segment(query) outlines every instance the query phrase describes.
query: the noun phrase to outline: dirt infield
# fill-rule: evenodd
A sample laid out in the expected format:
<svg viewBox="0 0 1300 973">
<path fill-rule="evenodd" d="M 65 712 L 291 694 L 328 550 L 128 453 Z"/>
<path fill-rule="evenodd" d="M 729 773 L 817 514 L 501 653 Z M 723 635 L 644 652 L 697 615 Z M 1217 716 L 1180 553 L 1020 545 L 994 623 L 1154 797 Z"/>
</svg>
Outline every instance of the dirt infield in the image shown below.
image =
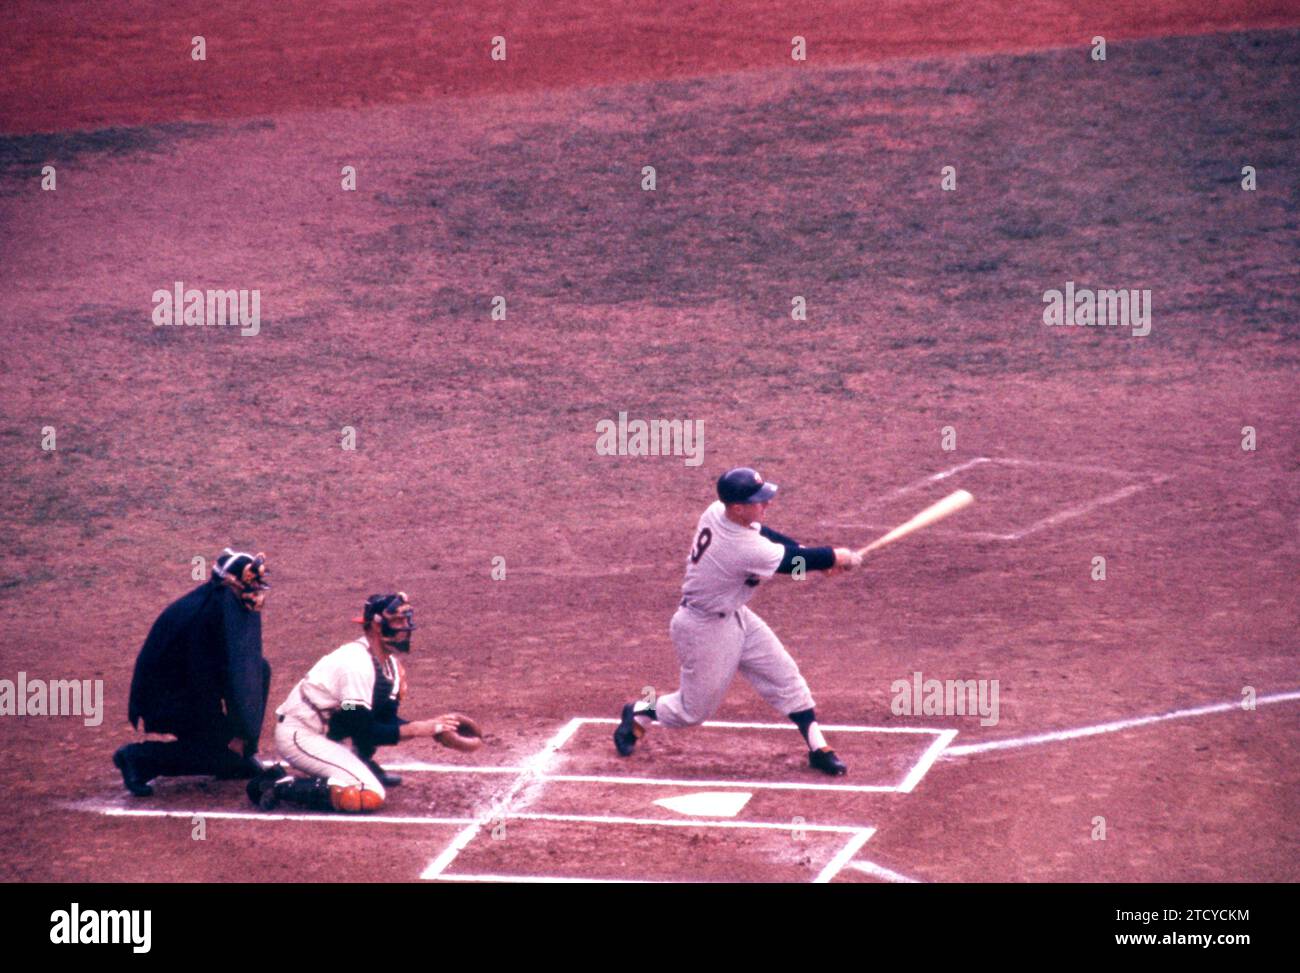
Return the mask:
<svg viewBox="0 0 1300 973">
<path fill-rule="evenodd" d="M 1011 6 L 992 0 L 954 4 L 945 0 L 897 0 L 867 5 L 851 0 L 831 0 L 796 11 L 786 4 L 754 0 L 714 3 L 670 0 L 648 9 L 628 0 L 556 0 L 538 11 L 504 0 L 430 8 L 416 0 L 293 0 L 268 5 L 258 0 L 229 0 L 218 5 L 187 0 L 134 5 L 137 17 L 93 0 L 15 0 L 6 11 L 10 29 L 0 40 L 0 131 L 12 133 L 264 116 L 326 108 L 355 109 L 377 105 L 699 76 L 753 69 L 791 69 L 791 37 L 804 36 L 818 65 L 948 53 L 1008 51 L 1086 43 L 1099 34 L 1110 40 L 1294 25 L 1300 12 L 1289 0 L 1163 0 L 1159 3 L 1033 0 Z M 195 35 L 205 38 L 209 71 L 196 71 L 189 52 Z M 507 36 L 507 59 L 484 62 L 494 36 Z"/>
<path fill-rule="evenodd" d="M 368 5 L 331 3 L 317 20 L 258 21 L 240 5 L 206 30 L 221 79 L 192 87 L 133 49 L 200 32 L 183 14 L 131 31 L 96 24 L 96 6 L 17 7 L 27 51 L 5 50 L 0 176 L 5 387 L 0 432 L 0 606 L 8 634 L 1 677 L 103 679 L 104 719 L 0 717 L 12 813 L 0 819 L 0 878 L 11 880 L 384 880 L 512 878 L 999 881 L 1300 881 L 1300 676 L 1297 672 L 1297 236 L 1300 22 L 1288 6 L 1226 5 L 1215 21 L 1190 16 L 1191 4 L 1119 9 L 1106 29 L 1042 3 L 1013 18 L 980 4 L 932 31 L 910 4 L 795 70 L 788 35 L 831 31 L 756 13 L 733 33 L 707 3 L 678 18 L 523 20 L 502 77 L 447 56 L 455 46 L 506 29 L 464 16 L 410 46 L 410 8 L 394 6 L 344 76 L 330 69 Z M 349 821 L 259 815 L 234 781 L 167 780 L 151 800 L 126 797 L 108 756 L 132 735 L 124 716 L 133 657 L 158 610 L 190 587 L 191 559 L 233 542 L 269 552 L 275 577 L 264 622 L 276 704 L 317 657 L 353 634 L 348 618 L 370 590 L 405 587 L 420 611 L 409 715 L 462 709 L 485 724 L 489 746 L 472 757 L 405 743 L 392 758 L 408 778 L 379 817 Z M 872 559 L 862 577 L 771 582 L 753 603 L 799 660 L 851 775 L 834 782 L 807 769 L 795 730 L 748 726 L 653 732 L 631 759 L 615 757 L 604 722 L 646 686 L 669 690 L 677 679 L 667 629 L 692 528 L 720 470 L 753 463 L 783 487 L 770 522 L 807 543 L 862 544 L 948 489 L 970 488 L 976 507 Z M 1066 285 L 1152 289 L 1152 331 L 1045 327 L 1042 292 Z M 188 286 L 261 289 L 261 329 L 154 327 L 150 294 L 180 279 Z M 618 415 L 704 420 L 705 459 L 596 455 L 596 422 Z M 998 680 L 999 716 L 897 714 L 892 702 L 915 671 L 939 680 Z M 748 795 L 733 815 L 685 814 L 654 802 L 705 791 Z M 747 725 L 779 721 L 740 680 L 715 719 Z M 769 65 L 746 41 L 769 34 L 785 63 Z M 1087 58 L 1092 34 L 1108 33 L 1107 61 Z M 37 190 L 43 163 L 57 166 L 58 191 Z M 956 167 L 957 192 L 938 190 L 942 166 Z M 357 192 L 340 191 L 341 166 L 357 168 Z M 1257 168 L 1258 190 L 1241 191 L 1241 166 Z M 656 166 L 657 190 L 641 191 L 641 166 Z M 87 50 L 130 54 L 136 72 Z M 790 320 L 793 296 L 807 298 L 807 322 Z M 489 318 L 494 295 L 507 297 L 506 321 Z"/>
</svg>

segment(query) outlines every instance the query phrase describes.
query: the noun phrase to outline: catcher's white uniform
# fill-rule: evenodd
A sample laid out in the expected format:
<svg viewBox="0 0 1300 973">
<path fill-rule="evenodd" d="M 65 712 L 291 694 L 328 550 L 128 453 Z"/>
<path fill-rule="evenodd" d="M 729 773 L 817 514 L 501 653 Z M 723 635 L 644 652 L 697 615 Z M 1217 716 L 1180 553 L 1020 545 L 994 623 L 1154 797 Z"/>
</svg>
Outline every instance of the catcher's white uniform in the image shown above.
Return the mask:
<svg viewBox="0 0 1300 973">
<path fill-rule="evenodd" d="M 331 717 L 342 709 L 371 708 L 376 680 L 376 662 L 370 651 L 367 637 L 363 635 L 322 657 L 295 687 L 277 711 L 275 742 L 281 758 L 295 768 L 313 777 L 325 778 L 329 784 L 344 787 L 359 785 L 384 797 L 385 790 L 368 766 L 345 744 L 330 739 L 327 735 Z M 384 677 L 391 681 L 393 699 L 400 693 L 403 673 L 397 659 L 389 657 L 384 664 Z"/>
<path fill-rule="evenodd" d="M 813 708 L 815 702 L 797 665 L 767 624 L 747 606 L 761 581 L 772 577 L 783 560 L 786 548 L 762 536 L 759 523 L 742 526 L 727 518 L 724 503 L 715 500 L 700 517 L 686 567 L 682 602 L 670 622 L 670 634 L 681 664 L 679 690 L 658 698 L 654 705 L 659 723 L 673 728 L 700 724 L 717 710 L 737 670 L 746 677 L 762 698 L 784 715 Z"/>
</svg>

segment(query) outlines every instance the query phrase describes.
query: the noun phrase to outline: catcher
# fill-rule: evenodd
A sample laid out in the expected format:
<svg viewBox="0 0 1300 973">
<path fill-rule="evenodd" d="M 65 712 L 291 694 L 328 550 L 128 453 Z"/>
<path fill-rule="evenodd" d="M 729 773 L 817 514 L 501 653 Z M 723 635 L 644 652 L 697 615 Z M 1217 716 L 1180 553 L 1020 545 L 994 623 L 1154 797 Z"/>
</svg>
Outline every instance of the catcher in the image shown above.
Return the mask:
<svg viewBox="0 0 1300 973">
<path fill-rule="evenodd" d="M 409 722 L 398 717 L 398 707 L 405 693 L 405 671 L 397 656 L 409 652 L 411 635 L 415 628 L 413 608 L 405 592 L 370 596 L 356 622 L 363 624 L 363 634 L 320 659 L 277 710 L 275 739 L 280 758 L 307 777 L 294 777 L 278 764 L 251 780 L 246 791 L 251 801 L 267 811 L 286 801 L 316 810 L 367 812 L 383 808 L 387 788 L 400 784 L 400 778 L 386 772 L 372 759 L 376 748 L 416 737 L 435 737 L 443 745 L 469 752 L 482 745 L 482 736 L 473 720 L 457 714 L 447 714 L 427 720 Z"/>
</svg>

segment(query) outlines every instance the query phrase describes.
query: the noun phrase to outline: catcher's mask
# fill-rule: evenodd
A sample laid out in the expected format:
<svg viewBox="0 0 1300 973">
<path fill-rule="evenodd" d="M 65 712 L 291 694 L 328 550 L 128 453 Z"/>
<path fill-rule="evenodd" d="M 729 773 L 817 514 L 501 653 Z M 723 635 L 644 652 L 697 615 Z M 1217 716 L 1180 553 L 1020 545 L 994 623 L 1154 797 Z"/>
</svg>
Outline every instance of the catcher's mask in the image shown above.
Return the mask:
<svg viewBox="0 0 1300 973">
<path fill-rule="evenodd" d="M 264 553 L 249 554 L 226 548 L 218 557 L 213 569 L 213 576 L 235 592 L 246 609 L 253 612 L 261 612 L 269 584 L 266 580 L 268 571 Z"/>
<path fill-rule="evenodd" d="M 380 622 L 380 631 L 382 644 L 390 651 L 409 652 L 411 634 L 415 629 L 414 610 L 405 592 L 398 592 L 393 594 L 379 594 L 370 596 L 365 603 L 362 617 L 356 619 L 366 625 L 377 618 Z"/>
</svg>

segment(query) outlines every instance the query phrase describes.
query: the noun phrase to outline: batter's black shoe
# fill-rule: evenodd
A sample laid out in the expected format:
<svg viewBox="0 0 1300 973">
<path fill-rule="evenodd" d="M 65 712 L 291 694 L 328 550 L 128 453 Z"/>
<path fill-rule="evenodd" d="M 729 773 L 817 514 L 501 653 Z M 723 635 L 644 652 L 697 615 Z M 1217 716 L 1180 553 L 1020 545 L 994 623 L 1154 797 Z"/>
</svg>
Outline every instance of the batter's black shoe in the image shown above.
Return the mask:
<svg viewBox="0 0 1300 973">
<path fill-rule="evenodd" d="M 273 810 L 279 803 L 279 797 L 275 787 L 276 783 L 288 776 L 284 766 L 277 764 L 266 769 L 251 779 L 247 785 L 246 792 L 251 802 L 263 810 Z"/>
<path fill-rule="evenodd" d="M 154 792 L 134 755 L 131 751 L 131 745 L 124 745 L 114 753 L 113 762 L 122 775 L 124 785 L 131 794 L 140 797 L 152 796 Z"/>
<path fill-rule="evenodd" d="M 621 714 L 621 720 L 613 735 L 614 744 L 620 756 L 630 756 L 634 749 L 638 738 L 636 731 L 635 714 L 634 704 L 630 702 L 623 707 Z"/>
<path fill-rule="evenodd" d="M 373 760 L 364 760 L 366 765 L 376 777 L 381 785 L 386 788 L 393 788 L 401 785 L 402 781 L 402 777 L 388 772 Z"/>
<path fill-rule="evenodd" d="M 811 767 L 833 776 L 841 776 L 847 774 L 847 767 L 837 756 L 833 750 L 814 750 L 809 752 L 809 763 Z"/>
</svg>

